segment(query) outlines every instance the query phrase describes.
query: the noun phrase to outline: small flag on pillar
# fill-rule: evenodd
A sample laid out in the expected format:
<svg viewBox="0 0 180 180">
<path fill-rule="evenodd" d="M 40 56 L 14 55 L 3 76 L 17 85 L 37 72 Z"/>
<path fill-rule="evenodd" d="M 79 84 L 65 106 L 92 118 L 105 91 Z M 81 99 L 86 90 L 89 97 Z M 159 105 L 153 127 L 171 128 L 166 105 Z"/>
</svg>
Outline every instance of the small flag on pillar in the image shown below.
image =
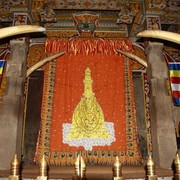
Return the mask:
<svg viewBox="0 0 180 180">
<path fill-rule="evenodd" d="M 174 105 L 180 106 L 180 62 L 169 62 L 169 64 L 170 78 L 171 83 L 172 95 L 174 103 Z"/>
<path fill-rule="evenodd" d="M 0 60 L 0 86 L 1 84 L 3 73 L 4 66 L 5 64 L 5 60 Z"/>
</svg>

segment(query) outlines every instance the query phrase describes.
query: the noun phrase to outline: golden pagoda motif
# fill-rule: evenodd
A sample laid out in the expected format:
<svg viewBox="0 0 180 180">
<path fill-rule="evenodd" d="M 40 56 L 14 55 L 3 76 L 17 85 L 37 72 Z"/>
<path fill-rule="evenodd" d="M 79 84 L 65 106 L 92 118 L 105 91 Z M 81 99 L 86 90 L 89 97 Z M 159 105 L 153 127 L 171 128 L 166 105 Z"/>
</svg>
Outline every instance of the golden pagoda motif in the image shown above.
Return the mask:
<svg viewBox="0 0 180 180">
<path fill-rule="evenodd" d="M 110 138 L 111 136 L 108 131 L 105 125 L 104 119 L 104 115 L 100 105 L 99 104 L 93 92 L 92 85 L 93 81 L 91 77 L 91 71 L 89 67 L 85 70 L 84 88 L 84 92 L 80 101 L 77 105 L 74 111 L 72 119 L 72 125 L 69 133 L 67 137 L 68 141 L 69 140 L 80 138 Z"/>
</svg>

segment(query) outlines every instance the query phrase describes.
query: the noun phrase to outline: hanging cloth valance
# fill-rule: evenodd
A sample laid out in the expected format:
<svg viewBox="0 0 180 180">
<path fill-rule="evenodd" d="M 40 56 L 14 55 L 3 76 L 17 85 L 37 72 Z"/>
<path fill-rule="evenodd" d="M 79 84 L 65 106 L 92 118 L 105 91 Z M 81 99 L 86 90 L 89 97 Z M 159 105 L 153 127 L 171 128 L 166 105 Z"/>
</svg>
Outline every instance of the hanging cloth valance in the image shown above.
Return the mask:
<svg viewBox="0 0 180 180">
<path fill-rule="evenodd" d="M 116 50 L 119 49 L 127 51 L 133 51 L 133 48 L 131 42 L 128 40 L 122 40 L 124 41 L 117 40 L 113 40 L 85 39 L 77 39 L 67 40 L 63 39 L 49 38 L 51 39 L 47 39 L 45 49 L 47 53 L 53 53 L 65 51 L 68 55 L 79 55 L 77 54 L 86 55 L 98 55 L 96 54 L 103 55 L 116 55 L 118 54 Z"/>
</svg>

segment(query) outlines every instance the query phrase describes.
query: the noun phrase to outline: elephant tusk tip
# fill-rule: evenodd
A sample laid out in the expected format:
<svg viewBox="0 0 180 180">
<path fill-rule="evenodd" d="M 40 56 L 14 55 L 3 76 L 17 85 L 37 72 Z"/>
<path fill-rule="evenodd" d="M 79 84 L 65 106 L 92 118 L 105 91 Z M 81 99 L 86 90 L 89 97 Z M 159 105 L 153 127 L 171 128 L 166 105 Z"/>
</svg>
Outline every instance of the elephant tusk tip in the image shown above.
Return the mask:
<svg viewBox="0 0 180 180">
<path fill-rule="evenodd" d="M 137 37 L 141 37 L 141 32 L 136 35 Z"/>
<path fill-rule="evenodd" d="M 120 52 L 122 51 L 117 49 L 117 50 L 115 51 Z"/>
<path fill-rule="evenodd" d="M 46 29 L 42 27 L 38 27 L 38 31 L 41 32 L 47 31 L 46 30 Z"/>
<path fill-rule="evenodd" d="M 117 49 L 116 51 L 122 54 L 125 54 L 123 53 L 124 51 Z"/>
</svg>

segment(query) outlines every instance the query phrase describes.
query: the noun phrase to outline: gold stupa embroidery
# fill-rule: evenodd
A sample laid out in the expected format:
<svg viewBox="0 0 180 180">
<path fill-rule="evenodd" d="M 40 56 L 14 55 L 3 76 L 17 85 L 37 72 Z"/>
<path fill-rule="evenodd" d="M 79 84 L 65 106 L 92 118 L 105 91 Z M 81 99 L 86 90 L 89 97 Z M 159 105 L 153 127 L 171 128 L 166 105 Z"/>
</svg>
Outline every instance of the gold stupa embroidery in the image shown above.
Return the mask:
<svg viewBox="0 0 180 180">
<path fill-rule="evenodd" d="M 77 105 L 74 111 L 72 119 L 72 125 L 69 133 L 67 137 L 68 141 L 69 140 L 80 138 L 109 138 L 111 137 L 109 133 L 106 128 L 104 120 L 104 115 L 100 105 L 99 104 L 93 92 L 92 85 L 93 81 L 91 77 L 91 71 L 88 67 L 85 71 L 84 88 L 84 92 L 79 103 Z"/>
</svg>

